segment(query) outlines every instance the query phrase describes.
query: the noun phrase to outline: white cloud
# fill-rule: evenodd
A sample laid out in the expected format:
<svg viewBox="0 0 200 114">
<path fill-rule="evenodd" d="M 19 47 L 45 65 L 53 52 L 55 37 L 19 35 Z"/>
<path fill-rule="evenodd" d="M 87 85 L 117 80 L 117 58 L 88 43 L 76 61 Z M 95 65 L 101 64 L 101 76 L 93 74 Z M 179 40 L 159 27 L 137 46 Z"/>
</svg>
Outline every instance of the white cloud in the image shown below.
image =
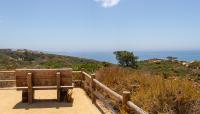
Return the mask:
<svg viewBox="0 0 200 114">
<path fill-rule="evenodd" d="M 121 1 L 119 0 L 94 0 L 97 2 L 101 3 L 102 7 L 106 8 L 115 6 Z"/>
</svg>

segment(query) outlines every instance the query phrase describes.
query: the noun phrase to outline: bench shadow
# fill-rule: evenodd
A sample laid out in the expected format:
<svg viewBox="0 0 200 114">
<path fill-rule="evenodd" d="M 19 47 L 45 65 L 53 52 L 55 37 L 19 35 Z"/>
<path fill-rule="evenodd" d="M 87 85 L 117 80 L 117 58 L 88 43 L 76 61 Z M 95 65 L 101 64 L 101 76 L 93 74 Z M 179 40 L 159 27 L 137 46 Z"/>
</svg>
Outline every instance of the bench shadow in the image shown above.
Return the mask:
<svg viewBox="0 0 200 114">
<path fill-rule="evenodd" d="M 72 107 L 73 105 L 73 100 L 70 102 L 59 102 L 55 99 L 34 99 L 34 102 L 31 104 L 19 102 L 12 108 L 15 109 L 26 109 L 26 110 L 30 109 L 41 108 L 54 108 L 58 109 L 62 107 Z"/>
</svg>

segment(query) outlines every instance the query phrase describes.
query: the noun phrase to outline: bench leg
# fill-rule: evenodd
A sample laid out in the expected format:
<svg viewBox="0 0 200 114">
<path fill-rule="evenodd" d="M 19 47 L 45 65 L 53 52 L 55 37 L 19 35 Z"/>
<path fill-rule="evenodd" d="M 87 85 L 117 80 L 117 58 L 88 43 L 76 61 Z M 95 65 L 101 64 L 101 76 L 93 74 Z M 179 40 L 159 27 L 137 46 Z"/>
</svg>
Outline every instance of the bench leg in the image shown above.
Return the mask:
<svg viewBox="0 0 200 114">
<path fill-rule="evenodd" d="M 27 103 L 28 101 L 28 91 L 27 90 L 23 90 L 22 93 L 22 103 Z"/>
<path fill-rule="evenodd" d="M 32 103 L 34 98 L 34 91 L 31 92 L 33 93 L 28 92 L 28 90 L 23 90 L 22 93 L 22 103 L 27 103 L 27 102 Z M 30 95 L 29 96 L 29 94 L 30 94 Z M 30 97 L 32 98 L 29 98 Z M 31 99 L 31 102 L 30 101 Z"/>
<path fill-rule="evenodd" d="M 32 89 L 30 90 L 28 90 L 28 103 L 32 104 L 31 103 L 33 102 L 34 92 Z"/>
<path fill-rule="evenodd" d="M 67 93 L 67 90 L 61 90 L 60 93 L 60 97 L 61 101 L 65 101 L 65 97 Z"/>
<path fill-rule="evenodd" d="M 57 101 L 60 102 L 61 102 L 61 93 L 60 89 L 57 89 Z"/>
</svg>

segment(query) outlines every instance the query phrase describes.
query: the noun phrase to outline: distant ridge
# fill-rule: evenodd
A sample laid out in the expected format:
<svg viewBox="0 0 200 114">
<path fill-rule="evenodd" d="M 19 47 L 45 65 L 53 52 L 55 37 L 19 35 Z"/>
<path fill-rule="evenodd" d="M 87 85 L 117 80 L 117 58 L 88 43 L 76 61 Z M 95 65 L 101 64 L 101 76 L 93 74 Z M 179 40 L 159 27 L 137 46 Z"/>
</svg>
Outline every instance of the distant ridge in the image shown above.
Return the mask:
<svg viewBox="0 0 200 114">
<path fill-rule="evenodd" d="M 45 52 L 35 51 L 24 49 L 0 49 L 0 70 L 7 70 L 19 68 L 65 68 L 69 67 L 74 69 L 75 70 L 79 70 L 82 68 L 86 68 L 86 70 L 91 71 L 93 71 L 98 68 L 102 67 L 105 63 L 106 62 L 100 62 L 95 60 L 82 58 L 69 56 L 63 55 L 50 54 Z"/>
</svg>

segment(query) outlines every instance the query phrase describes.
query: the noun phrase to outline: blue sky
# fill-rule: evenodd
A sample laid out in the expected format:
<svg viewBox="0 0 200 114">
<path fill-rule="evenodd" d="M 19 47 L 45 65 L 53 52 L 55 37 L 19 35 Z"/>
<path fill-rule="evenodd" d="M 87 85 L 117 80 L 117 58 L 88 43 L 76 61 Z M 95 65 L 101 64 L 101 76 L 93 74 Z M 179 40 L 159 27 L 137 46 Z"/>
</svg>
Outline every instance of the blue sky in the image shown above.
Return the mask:
<svg viewBox="0 0 200 114">
<path fill-rule="evenodd" d="M 143 50 L 147 51 L 166 50 L 200 50 L 200 0 L 0 0 L 0 48 L 23 48 L 36 50 L 55 51 L 102 51 L 125 50 L 134 50 L 138 51 Z"/>
</svg>

